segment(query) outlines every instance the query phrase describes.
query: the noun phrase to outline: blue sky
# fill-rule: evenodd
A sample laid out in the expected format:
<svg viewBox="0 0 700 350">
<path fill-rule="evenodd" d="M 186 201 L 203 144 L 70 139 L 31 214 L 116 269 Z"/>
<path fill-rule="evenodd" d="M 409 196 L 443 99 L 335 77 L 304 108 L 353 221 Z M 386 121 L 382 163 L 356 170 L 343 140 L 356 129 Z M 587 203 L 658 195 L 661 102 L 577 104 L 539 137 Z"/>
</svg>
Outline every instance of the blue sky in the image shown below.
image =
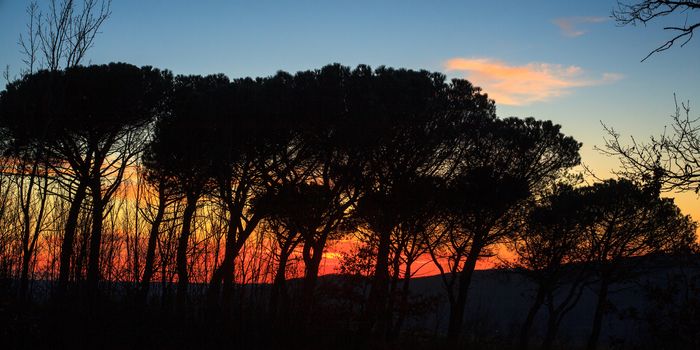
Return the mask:
<svg viewBox="0 0 700 350">
<path fill-rule="evenodd" d="M 583 161 L 603 177 L 617 164 L 594 151 L 592 146 L 601 144 L 604 135 L 600 121 L 613 126 L 627 136 L 642 138 L 661 132 L 674 108 L 674 92 L 680 101 L 700 102 L 700 39 L 696 38 L 683 48 L 676 47 L 640 62 L 645 55 L 670 37 L 660 28 L 665 24 L 682 22 L 685 17 L 672 17 L 645 27 L 619 27 L 609 18 L 616 0 L 568 1 L 272 1 L 215 1 L 113 0 L 111 17 L 105 24 L 88 56 L 90 63 L 118 61 L 169 69 L 176 73 L 224 73 L 232 77 L 271 75 L 278 70 L 293 71 L 316 68 L 335 62 L 353 66 L 360 63 L 442 71 L 450 77 L 467 77 L 496 99 L 499 116 L 532 116 L 561 123 L 565 132 L 583 142 Z M 17 40 L 26 22 L 25 8 L 27 0 L 0 0 L 0 65 L 8 65 L 16 74 L 22 67 Z M 461 59 L 466 70 L 447 69 L 455 59 Z M 525 72 L 518 80 L 512 82 L 513 72 Z M 506 73 L 495 76 L 494 68 Z M 538 78 L 550 82 L 540 84 Z"/>
</svg>

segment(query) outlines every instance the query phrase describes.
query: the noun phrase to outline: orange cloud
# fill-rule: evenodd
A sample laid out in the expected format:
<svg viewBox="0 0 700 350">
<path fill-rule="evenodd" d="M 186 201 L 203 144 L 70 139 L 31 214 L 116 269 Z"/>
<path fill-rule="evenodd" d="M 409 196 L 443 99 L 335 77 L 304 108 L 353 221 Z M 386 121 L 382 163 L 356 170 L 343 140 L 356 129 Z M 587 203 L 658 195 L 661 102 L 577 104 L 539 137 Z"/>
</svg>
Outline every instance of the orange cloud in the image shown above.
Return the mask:
<svg viewBox="0 0 700 350">
<path fill-rule="evenodd" d="M 570 37 L 577 37 L 582 35 L 587 32 L 578 27 L 585 24 L 597 23 L 601 23 L 610 19 L 606 17 L 589 16 L 587 17 L 571 17 L 557 18 L 552 22 L 559 27 L 563 35 Z"/>
<path fill-rule="evenodd" d="M 448 71 L 462 71 L 467 73 L 465 77 L 476 85 L 481 86 L 490 97 L 500 104 L 507 105 L 526 105 L 536 102 L 544 102 L 571 92 L 572 88 L 591 86 L 614 82 L 622 78 L 621 74 L 611 73 L 605 73 L 599 78 L 593 79 L 586 77 L 582 68 L 575 66 L 565 66 L 556 64 L 540 63 L 530 63 L 520 66 L 510 65 L 502 61 L 485 58 L 468 59 L 462 58 L 455 58 L 447 61 L 444 68 Z"/>
</svg>

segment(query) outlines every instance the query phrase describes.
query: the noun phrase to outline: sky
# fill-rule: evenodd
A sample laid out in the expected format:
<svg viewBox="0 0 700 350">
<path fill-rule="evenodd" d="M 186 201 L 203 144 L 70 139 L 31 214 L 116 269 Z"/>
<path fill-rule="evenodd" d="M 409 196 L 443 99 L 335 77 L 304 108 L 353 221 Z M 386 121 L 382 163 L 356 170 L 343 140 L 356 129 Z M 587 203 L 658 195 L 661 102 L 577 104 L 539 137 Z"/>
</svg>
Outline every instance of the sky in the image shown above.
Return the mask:
<svg viewBox="0 0 700 350">
<path fill-rule="evenodd" d="M 681 48 L 677 46 L 640 62 L 649 52 L 670 38 L 670 33 L 662 30 L 663 25 L 683 23 L 685 16 L 672 16 L 646 26 L 617 26 L 610 16 L 618 2 L 612 0 L 570 1 L 466 1 L 361 1 L 245 1 L 113 0 L 111 17 L 105 22 L 86 63 L 103 63 L 118 61 L 169 69 L 178 74 L 224 73 L 232 78 L 248 76 L 269 76 L 280 70 L 295 71 L 319 68 L 329 63 L 382 65 L 444 72 L 450 78 L 467 78 L 495 99 L 499 117 L 516 116 L 551 120 L 562 125 L 563 132 L 583 142 L 582 159 L 599 177 L 608 178 L 618 163 L 594 150 L 594 145 L 602 146 L 605 134 L 601 123 L 614 127 L 625 139 L 632 135 L 641 140 L 662 132 L 675 109 L 674 94 L 679 102 L 700 103 L 700 37 Z M 0 64 L 15 74 L 23 68 L 17 40 L 27 21 L 25 0 L 0 0 Z M 678 203 L 684 211 L 700 220 L 700 202 L 695 194 L 678 195 Z M 694 108 L 692 115 L 698 118 L 700 111 Z"/>
</svg>

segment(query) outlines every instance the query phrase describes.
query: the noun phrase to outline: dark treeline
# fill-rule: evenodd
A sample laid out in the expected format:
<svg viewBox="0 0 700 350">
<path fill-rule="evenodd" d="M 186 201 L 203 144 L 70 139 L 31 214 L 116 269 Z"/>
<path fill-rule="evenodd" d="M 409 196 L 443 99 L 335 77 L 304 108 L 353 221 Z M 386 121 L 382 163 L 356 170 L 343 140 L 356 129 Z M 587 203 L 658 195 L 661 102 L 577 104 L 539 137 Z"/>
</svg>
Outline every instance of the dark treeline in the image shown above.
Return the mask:
<svg viewBox="0 0 700 350">
<path fill-rule="evenodd" d="M 509 346 L 556 348 L 558 327 L 586 289 L 594 290 L 597 298 L 587 349 L 596 349 L 608 307 L 611 284 L 635 278 L 634 258 L 658 254 L 682 254 L 695 251 L 695 224 L 668 199 L 659 198 L 659 182 L 616 179 L 583 186 L 571 172 L 579 162 L 579 143 L 550 121 L 497 117 L 494 101 L 466 80 L 448 80 L 440 73 L 381 67 L 329 65 L 317 70 L 231 80 L 224 75 L 176 76 L 165 70 L 115 63 L 31 72 L 8 84 L 0 96 L 2 171 L 0 182 L 0 268 L 3 320 L 14 320 L 2 335 L 17 347 L 41 345 L 103 347 L 231 345 L 385 347 L 457 347 L 471 344 L 463 322 L 476 262 L 500 249 L 506 266 L 520 272 L 536 285 L 531 308 Z M 410 292 L 411 277 L 424 265 L 419 258 L 428 259 L 441 276 L 449 314 L 447 328 L 426 339 L 406 325 L 430 310 L 430 301 Z M 355 250 L 344 256 L 334 289 L 319 282 L 324 253 L 340 240 L 357 242 Z M 535 343 L 531 330 L 538 313 L 547 313 L 546 334 Z"/>
</svg>

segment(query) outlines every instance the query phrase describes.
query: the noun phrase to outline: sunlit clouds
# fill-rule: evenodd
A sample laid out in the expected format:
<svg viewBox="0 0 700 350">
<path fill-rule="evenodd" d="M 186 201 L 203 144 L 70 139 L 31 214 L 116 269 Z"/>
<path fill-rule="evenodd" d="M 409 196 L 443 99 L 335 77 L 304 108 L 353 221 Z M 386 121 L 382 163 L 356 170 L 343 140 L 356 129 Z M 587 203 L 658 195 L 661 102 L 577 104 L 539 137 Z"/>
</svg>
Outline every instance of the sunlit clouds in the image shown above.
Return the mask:
<svg viewBox="0 0 700 350">
<path fill-rule="evenodd" d="M 612 83 L 622 78 L 621 74 L 613 73 L 604 73 L 598 77 L 592 77 L 580 67 L 572 65 L 568 66 L 558 64 L 540 63 L 533 62 L 522 65 L 511 65 L 503 61 L 487 58 L 452 58 L 445 63 L 445 71 L 453 71 L 464 72 L 464 77 L 483 89 L 487 94 L 499 104 L 518 106 L 547 101 L 567 94 L 576 88 Z"/>
<path fill-rule="evenodd" d="M 593 16 L 588 16 L 586 17 L 565 17 L 554 19 L 553 23 L 560 28 L 562 35 L 569 37 L 578 37 L 588 32 L 583 28 L 588 24 L 601 23 L 609 20 L 609 17 Z"/>
</svg>

